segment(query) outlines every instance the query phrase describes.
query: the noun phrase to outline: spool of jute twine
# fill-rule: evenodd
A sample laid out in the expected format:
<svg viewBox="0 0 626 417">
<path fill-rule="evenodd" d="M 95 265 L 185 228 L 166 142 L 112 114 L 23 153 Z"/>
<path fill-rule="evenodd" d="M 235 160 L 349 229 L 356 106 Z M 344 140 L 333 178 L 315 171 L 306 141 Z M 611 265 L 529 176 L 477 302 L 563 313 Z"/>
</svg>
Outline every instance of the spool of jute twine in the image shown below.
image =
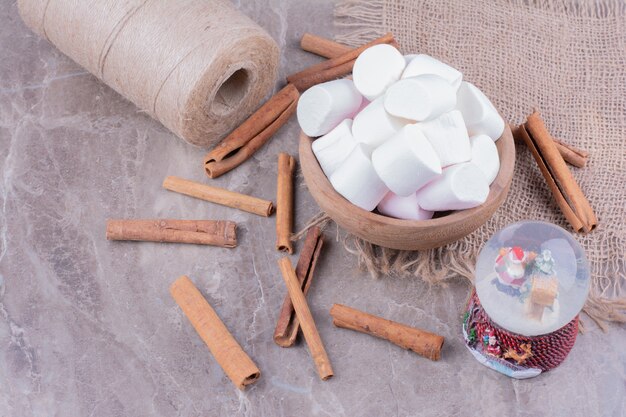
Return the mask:
<svg viewBox="0 0 626 417">
<path fill-rule="evenodd" d="M 195 145 L 207 146 L 215 143 L 249 115 L 275 84 L 279 57 L 278 47 L 268 34 L 251 20 L 238 11 L 226 0 L 180 0 L 174 1 L 152 0 L 18 0 L 20 14 L 28 26 L 94 75 L 186 141 Z"/>
</svg>

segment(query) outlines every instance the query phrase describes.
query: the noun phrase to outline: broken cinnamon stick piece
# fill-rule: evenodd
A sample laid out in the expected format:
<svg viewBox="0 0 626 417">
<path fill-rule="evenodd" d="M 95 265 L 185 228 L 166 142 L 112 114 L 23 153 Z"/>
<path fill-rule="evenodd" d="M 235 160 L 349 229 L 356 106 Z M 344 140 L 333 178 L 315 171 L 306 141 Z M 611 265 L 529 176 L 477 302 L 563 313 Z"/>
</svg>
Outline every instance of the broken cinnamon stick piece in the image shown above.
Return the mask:
<svg viewBox="0 0 626 417">
<path fill-rule="evenodd" d="M 236 228 L 236 223 L 231 221 L 213 220 L 181 220 L 159 219 L 117 219 L 107 221 L 106 232 L 106 240 L 120 240 L 199 244 L 219 246 L 229 248 L 237 247 Z"/>
<path fill-rule="evenodd" d="M 394 42 L 393 34 L 389 33 L 384 36 L 367 43 L 358 48 L 352 49 L 341 55 L 327 60 L 294 74 L 288 76 L 287 81 L 295 86 L 298 90 L 302 92 L 314 85 L 341 77 L 350 73 L 356 59 L 364 50 L 372 46 L 380 44 L 390 44 Z"/>
<path fill-rule="evenodd" d="M 326 352 L 305 298 L 289 258 L 285 257 L 280 259 L 278 263 L 296 314 L 299 320 L 305 340 L 315 364 L 319 375 L 322 380 L 326 380 L 334 375 L 331 364 Z"/>
<path fill-rule="evenodd" d="M 216 178 L 235 168 L 249 158 L 271 138 L 288 120 L 295 112 L 299 95 L 297 89 L 292 85 L 288 84 L 271 98 L 205 156 L 204 163 L 206 174 L 211 178 Z"/>
<path fill-rule="evenodd" d="M 556 201 L 564 215 L 575 231 L 589 232 L 597 226 L 597 219 L 588 201 L 567 167 L 564 160 L 551 136 L 547 130 L 539 113 L 536 111 L 527 118 L 527 122 L 518 129 L 518 133 L 529 148 L 539 166 L 541 172 L 554 196 Z"/>
<path fill-rule="evenodd" d="M 405 349 L 411 350 L 418 354 L 434 361 L 439 360 L 444 341 L 444 337 L 386 319 L 381 318 L 341 304 L 334 304 L 330 311 L 335 326 L 361 332 L 387 340 Z"/>
<path fill-rule="evenodd" d="M 291 254 L 293 253 L 293 245 L 291 240 L 291 236 L 293 223 L 293 176 L 295 168 L 295 159 L 287 153 L 280 153 L 278 160 L 277 193 L 276 204 L 277 202 L 276 213 L 276 237 L 277 235 L 276 246 L 277 250 Z"/>
<path fill-rule="evenodd" d="M 327 58 L 333 58 L 346 53 L 353 49 L 353 48 L 336 42 L 329 39 L 308 33 L 305 33 L 301 39 L 300 45 L 302 50 Z"/>
<path fill-rule="evenodd" d="M 208 347 L 212 355 L 236 387 L 242 390 L 248 385 L 257 381 L 260 376 L 260 370 L 240 346 L 226 327 L 217 314 L 187 276 L 182 276 L 169 286 L 171 295 L 187 317 L 198 334 Z"/>
<path fill-rule="evenodd" d="M 269 201 L 223 189 L 224 188 L 215 187 L 173 176 L 167 176 L 163 183 L 163 187 L 169 190 L 186 195 L 207 201 L 267 217 L 271 215 L 273 211 L 273 203 Z"/>
<path fill-rule="evenodd" d="M 588 157 L 588 152 L 577 148 L 565 143 L 559 139 L 553 138 L 553 139 L 558 150 L 561 155 L 566 162 L 578 168 L 582 168 L 585 167 Z"/>
<path fill-rule="evenodd" d="M 323 243 L 320 227 L 314 226 L 308 230 L 295 272 L 304 295 L 306 296 L 312 282 L 315 269 Z M 282 305 L 274 334 L 274 339 L 275 343 L 282 347 L 291 347 L 295 343 L 300 326 L 298 318 L 295 316 L 292 302 L 288 294 L 287 294 Z"/>
</svg>

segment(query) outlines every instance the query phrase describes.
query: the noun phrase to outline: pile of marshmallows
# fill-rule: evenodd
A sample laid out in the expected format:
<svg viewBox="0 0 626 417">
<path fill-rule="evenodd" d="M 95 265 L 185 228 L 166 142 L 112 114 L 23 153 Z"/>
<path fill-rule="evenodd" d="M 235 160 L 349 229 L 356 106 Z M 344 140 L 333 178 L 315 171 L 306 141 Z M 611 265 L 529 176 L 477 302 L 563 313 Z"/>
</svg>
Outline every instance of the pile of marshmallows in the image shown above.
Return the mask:
<svg viewBox="0 0 626 417">
<path fill-rule="evenodd" d="M 355 61 L 352 79 L 339 79 L 314 86 L 300 96 L 297 111 L 298 121 L 304 133 L 311 137 L 320 137 L 313 142 L 312 148 L 322 169 L 336 191 L 356 206 L 369 211 L 376 209 L 382 214 L 396 218 L 419 220 L 430 219 L 436 211 L 468 209 L 484 203 L 489 193 L 489 186 L 497 176 L 500 164 L 495 141 L 503 134 L 504 122 L 491 102 L 477 87 L 463 80 L 459 71 L 427 55 L 403 55 L 393 46 L 383 44 L 368 48 Z"/>
</svg>

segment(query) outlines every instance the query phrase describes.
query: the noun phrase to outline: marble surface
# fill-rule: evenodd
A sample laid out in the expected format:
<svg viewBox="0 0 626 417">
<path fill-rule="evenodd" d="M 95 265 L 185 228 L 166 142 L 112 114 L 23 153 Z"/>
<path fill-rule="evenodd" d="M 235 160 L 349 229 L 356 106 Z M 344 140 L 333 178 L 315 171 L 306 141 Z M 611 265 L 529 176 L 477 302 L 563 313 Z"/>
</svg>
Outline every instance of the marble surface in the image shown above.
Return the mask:
<svg viewBox="0 0 626 417">
<path fill-rule="evenodd" d="M 274 249 L 274 221 L 167 192 L 160 185 L 167 174 L 208 182 L 199 166 L 204 151 L 184 143 L 31 32 L 20 22 L 14 0 L 0 1 L 0 416 L 411 416 L 470 415 L 493 416 L 626 416 L 626 330 L 613 325 L 607 335 L 586 319 L 587 334 L 580 336 L 569 358 L 558 369 L 532 380 L 515 381 L 482 367 L 465 349 L 460 336 L 461 311 L 470 287 L 456 281 L 443 288 L 429 288 L 414 280 L 385 277 L 375 280 L 358 269 L 355 258 L 343 249 L 335 228 L 329 230 L 323 257 L 308 299 L 335 370 L 335 377 L 323 383 L 317 376 L 305 344 L 289 349 L 278 348 L 272 341 L 273 328 L 285 291 L 276 263 L 280 256 Z M 191 277 L 262 371 L 262 378 L 245 392 L 238 391 L 224 375 L 168 293 L 169 283 L 184 273 Z M 234 250 L 186 245 L 106 242 L 104 232 L 106 217 L 149 217 L 233 219 L 239 223 L 240 246 Z M 332 1 L 240 0 L 237 6 L 267 29 L 282 48 L 282 76 L 319 60 L 297 49 L 297 41 L 304 31 L 333 35 Z M 432 362 L 379 339 L 333 327 L 328 310 L 335 301 L 442 334 L 446 339 L 440 362 Z M 297 152 L 298 127 L 293 119 L 274 139 L 243 166 L 213 183 L 234 190 L 273 200 L 275 193 L 276 154 L 280 151 Z M 297 187 L 297 226 L 302 226 L 318 209 L 303 185 Z"/>
</svg>

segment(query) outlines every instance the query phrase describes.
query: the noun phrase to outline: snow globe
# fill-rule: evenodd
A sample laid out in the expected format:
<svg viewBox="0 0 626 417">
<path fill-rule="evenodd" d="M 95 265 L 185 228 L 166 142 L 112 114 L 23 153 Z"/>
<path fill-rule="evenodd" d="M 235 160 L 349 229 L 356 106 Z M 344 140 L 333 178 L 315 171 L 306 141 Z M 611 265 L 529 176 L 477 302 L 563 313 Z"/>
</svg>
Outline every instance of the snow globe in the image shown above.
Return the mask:
<svg viewBox="0 0 626 417">
<path fill-rule="evenodd" d="M 590 283 L 589 268 L 583 249 L 566 230 L 552 224 L 538 221 L 522 221 L 508 226 L 496 233 L 484 246 L 479 253 L 475 273 L 475 290 L 469 300 L 463 323 L 463 333 L 466 345 L 475 358 L 488 367 L 514 378 L 520 379 L 534 377 L 559 365 L 565 358 L 573 346 L 578 332 L 578 315 L 586 301 Z"/>
</svg>

